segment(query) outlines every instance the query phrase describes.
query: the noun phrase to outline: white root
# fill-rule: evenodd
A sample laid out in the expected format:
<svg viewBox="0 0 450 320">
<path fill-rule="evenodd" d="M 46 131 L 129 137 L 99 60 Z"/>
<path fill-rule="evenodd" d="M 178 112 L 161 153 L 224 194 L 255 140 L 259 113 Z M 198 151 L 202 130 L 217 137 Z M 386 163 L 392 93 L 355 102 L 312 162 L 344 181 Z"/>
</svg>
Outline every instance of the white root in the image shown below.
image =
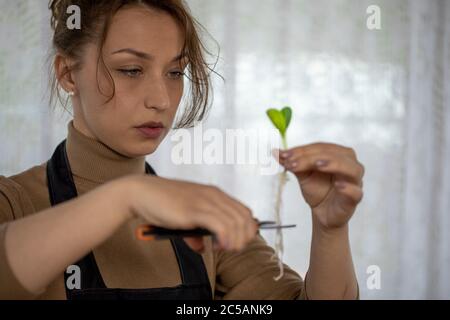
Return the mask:
<svg viewBox="0 0 450 320">
<path fill-rule="evenodd" d="M 280 280 L 284 274 L 283 263 L 283 254 L 284 250 L 283 243 L 283 239 L 282 228 L 276 229 L 275 242 L 275 252 L 271 259 L 278 259 L 279 275 L 273 278 L 276 281 Z M 278 226 L 282 224 L 281 214 L 282 198 L 283 191 L 288 179 L 287 172 L 285 169 L 283 172 L 279 173 L 278 178 L 279 176 L 278 183 L 278 188 L 276 197 L 275 210 L 275 221 Z"/>
</svg>

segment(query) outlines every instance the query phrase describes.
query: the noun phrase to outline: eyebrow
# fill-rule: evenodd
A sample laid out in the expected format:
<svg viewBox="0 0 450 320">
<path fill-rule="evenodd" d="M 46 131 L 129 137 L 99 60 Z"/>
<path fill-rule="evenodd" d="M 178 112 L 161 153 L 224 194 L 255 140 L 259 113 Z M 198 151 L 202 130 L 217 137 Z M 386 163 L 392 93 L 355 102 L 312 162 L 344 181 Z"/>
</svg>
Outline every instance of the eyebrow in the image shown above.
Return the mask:
<svg viewBox="0 0 450 320">
<path fill-rule="evenodd" d="M 154 56 L 153 55 L 130 48 L 125 48 L 113 52 L 110 54 L 126 53 L 131 54 L 143 59 L 150 60 L 154 60 Z M 182 53 L 180 54 L 174 58 L 173 58 L 171 62 L 175 62 L 180 60 L 186 56 Z"/>
</svg>

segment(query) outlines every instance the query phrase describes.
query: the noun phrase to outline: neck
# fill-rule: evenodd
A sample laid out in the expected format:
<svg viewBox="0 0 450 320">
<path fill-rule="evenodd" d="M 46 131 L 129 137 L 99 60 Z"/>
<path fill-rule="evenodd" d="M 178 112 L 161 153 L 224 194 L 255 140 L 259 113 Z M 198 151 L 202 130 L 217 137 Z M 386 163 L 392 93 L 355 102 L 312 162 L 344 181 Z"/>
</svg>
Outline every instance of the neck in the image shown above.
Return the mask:
<svg viewBox="0 0 450 320">
<path fill-rule="evenodd" d="M 102 183 L 130 174 L 145 173 L 145 157 L 131 158 L 125 156 L 119 153 L 100 141 L 85 134 L 74 126 L 73 121 L 68 123 L 68 135 L 66 143 L 67 153 L 68 158 L 73 175 L 98 183 Z"/>
</svg>

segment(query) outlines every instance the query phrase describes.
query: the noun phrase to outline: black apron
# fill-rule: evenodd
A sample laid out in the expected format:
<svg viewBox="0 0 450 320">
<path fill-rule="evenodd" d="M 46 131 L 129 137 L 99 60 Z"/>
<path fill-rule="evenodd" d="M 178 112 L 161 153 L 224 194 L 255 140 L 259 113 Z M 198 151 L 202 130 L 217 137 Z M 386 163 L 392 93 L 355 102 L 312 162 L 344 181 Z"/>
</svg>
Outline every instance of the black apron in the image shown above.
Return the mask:
<svg viewBox="0 0 450 320">
<path fill-rule="evenodd" d="M 80 268 L 81 274 L 81 289 L 71 289 L 67 288 L 67 281 L 69 276 L 66 271 L 64 275 L 67 300 L 83 299 L 116 300 L 144 300 L 148 299 L 157 300 L 212 300 L 212 292 L 206 268 L 201 255 L 195 252 L 180 238 L 170 240 L 178 262 L 181 276 L 182 284 L 174 287 L 139 289 L 106 288 L 105 284 L 95 260 L 94 254 L 91 252 L 75 264 Z M 47 164 L 47 177 L 50 200 L 52 206 L 71 199 L 77 196 L 77 191 L 75 186 L 66 152 L 65 141 L 63 141 L 56 149 L 52 157 Z M 156 175 L 152 167 L 146 162 L 146 173 Z"/>
</svg>

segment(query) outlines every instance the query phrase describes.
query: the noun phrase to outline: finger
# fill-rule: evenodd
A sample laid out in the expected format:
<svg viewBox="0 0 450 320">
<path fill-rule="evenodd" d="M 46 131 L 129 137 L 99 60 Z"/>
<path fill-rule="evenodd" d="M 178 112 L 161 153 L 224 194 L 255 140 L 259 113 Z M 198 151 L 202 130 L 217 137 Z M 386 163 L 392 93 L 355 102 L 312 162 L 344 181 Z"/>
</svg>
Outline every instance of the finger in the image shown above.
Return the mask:
<svg viewBox="0 0 450 320">
<path fill-rule="evenodd" d="M 215 206 L 207 204 L 204 208 L 198 210 L 196 214 L 192 218 L 194 223 L 198 226 L 210 230 L 216 237 L 218 241 L 221 248 L 226 249 L 230 249 L 232 242 L 230 236 L 230 230 L 232 229 L 232 225 L 227 217 L 223 213 L 222 211 Z"/>
<path fill-rule="evenodd" d="M 219 206 L 222 211 L 222 215 L 227 218 L 229 225 L 228 233 L 228 237 L 230 240 L 230 247 L 227 249 L 233 250 L 237 250 L 241 247 L 245 240 L 243 231 L 244 227 L 244 219 L 237 213 L 235 209 L 228 204 L 222 203 L 220 200 L 215 204 Z"/>
<path fill-rule="evenodd" d="M 305 173 L 314 170 L 343 176 L 348 181 L 359 185 L 364 173 L 364 168 L 360 163 L 346 156 L 338 154 L 332 154 L 314 154 L 302 157 L 294 157 L 285 163 L 284 167 L 288 170 L 294 173 Z"/>
<path fill-rule="evenodd" d="M 208 199 L 210 207 L 215 209 L 211 209 L 225 225 L 226 229 L 227 246 L 226 250 L 239 250 L 245 241 L 245 220 L 233 205 L 231 199 L 217 187 L 208 187 Z"/>
<path fill-rule="evenodd" d="M 205 247 L 203 239 L 203 237 L 184 237 L 183 239 L 190 248 L 195 251 L 199 253 L 201 253 L 204 251 Z"/>
<path fill-rule="evenodd" d="M 244 220 L 244 239 L 245 241 L 243 245 L 245 245 L 252 240 L 255 236 L 257 232 L 258 228 L 257 222 L 254 217 L 251 209 L 238 200 L 228 195 L 227 196 L 230 205 L 234 207 L 235 209 L 240 215 Z"/>
<path fill-rule="evenodd" d="M 287 158 L 295 155 L 300 156 L 305 156 L 317 153 L 333 153 L 346 155 L 352 158 L 356 159 L 356 152 L 351 148 L 336 144 L 332 143 L 326 143 L 321 142 L 317 143 L 314 143 L 302 146 L 295 147 L 285 150 L 280 151 L 280 159 Z"/>
<path fill-rule="evenodd" d="M 238 238 L 236 234 L 236 226 L 235 228 L 236 222 L 229 216 L 229 211 L 220 205 L 216 202 L 212 202 L 211 205 L 215 209 L 210 209 L 223 226 L 225 234 L 224 235 L 224 245 L 222 245 L 222 248 L 228 250 L 234 250 L 237 245 Z"/>
<path fill-rule="evenodd" d="M 350 207 L 348 208 L 353 208 L 362 200 L 363 196 L 363 192 L 362 188 L 354 184 L 341 180 L 339 180 L 335 182 L 335 186 L 338 193 L 346 197 L 346 204 Z"/>
<path fill-rule="evenodd" d="M 292 162 L 297 159 L 316 154 L 335 154 L 344 155 L 356 160 L 356 154 L 353 149 L 342 146 L 336 144 L 326 143 L 315 143 L 307 145 L 295 147 L 287 150 L 273 149 L 272 152 L 273 157 L 283 166 L 290 162 Z M 304 174 L 304 176 L 309 176 L 309 174 Z"/>
<path fill-rule="evenodd" d="M 278 149 L 273 149 L 272 152 L 273 157 L 278 161 L 281 166 L 286 167 L 286 165 L 290 162 L 291 162 L 295 161 L 298 156 L 295 155 L 292 150 L 286 151 L 281 151 Z M 297 177 L 301 181 L 305 179 L 310 176 L 313 172 L 311 171 L 307 171 L 309 172 L 302 172 L 296 173 Z"/>
<path fill-rule="evenodd" d="M 250 230 L 249 238 L 253 238 L 254 234 L 253 233 L 257 234 L 256 233 L 258 225 L 257 226 L 257 221 L 254 217 L 251 209 L 248 207 L 243 203 L 237 199 L 225 193 L 223 193 L 224 199 L 224 201 L 235 209 L 236 213 L 237 213 L 244 219 L 246 228 Z"/>
<path fill-rule="evenodd" d="M 331 161 L 316 160 L 315 164 L 318 166 L 319 171 L 327 173 L 332 173 L 337 175 L 341 177 L 349 182 L 353 183 L 360 187 L 362 179 L 364 172 L 364 167 L 356 160 L 344 156 L 340 156 L 330 160 Z M 319 156 L 316 157 L 319 158 Z"/>
<path fill-rule="evenodd" d="M 242 208 L 231 198 L 219 189 L 215 188 L 214 190 L 213 197 L 216 206 L 217 206 L 222 210 L 224 215 L 227 215 L 233 225 L 232 229 L 230 230 L 230 234 L 233 239 L 233 250 L 240 250 L 245 245 L 247 236 L 247 230 L 248 218 L 246 218 L 246 214 Z"/>
</svg>

